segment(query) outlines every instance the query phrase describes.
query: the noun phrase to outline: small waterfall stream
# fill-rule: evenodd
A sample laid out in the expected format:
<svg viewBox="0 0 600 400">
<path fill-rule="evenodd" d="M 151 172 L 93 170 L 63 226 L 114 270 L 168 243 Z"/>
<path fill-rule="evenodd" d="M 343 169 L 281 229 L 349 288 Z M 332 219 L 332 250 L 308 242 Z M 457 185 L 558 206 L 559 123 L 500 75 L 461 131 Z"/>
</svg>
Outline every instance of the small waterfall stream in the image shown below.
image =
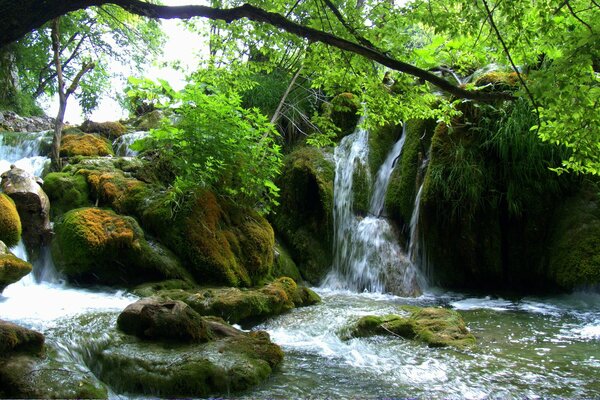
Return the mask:
<svg viewBox="0 0 600 400">
<path fill-rule="evenodd" d="M 371 197 L 369 215 L 363 218 L 355 215 L 353 208 L 353 178 L 355 170 L 360 167 L 367 169 L 368 145 L 368 132 L 361 127 L 362 119 L 356 132 L 343 138 L 334 155 L 336 166 L 336 173 L 334 185 L 334 263 L 331 271 L 324 280 L 323 286 L 335 289 L 346 289 L 357 292 L 391 293 L 404 296 L 410 296 L 418 294 L 420 290 L 417 280 L 418 271 L 399 245 L 392 227 L 385 218 L 381 217 L 388 184 L 395 162 L 401 153 L 405 139 L 405 131 L 391 150 L 378 172 Z"/>
<path fill-rule="evenodd" d="M 137 155 L 139 153 L 136 151 L 131 149 L 131 145 L 136 141 L 148 137 L 149 133 L 146 131 L 137 131 L 135 132 L 127 133 L 121 136 L 113 141 L 113 148 L 115 152 L 115 155 L 125 157 L 132 157 Z"/>
</svg>

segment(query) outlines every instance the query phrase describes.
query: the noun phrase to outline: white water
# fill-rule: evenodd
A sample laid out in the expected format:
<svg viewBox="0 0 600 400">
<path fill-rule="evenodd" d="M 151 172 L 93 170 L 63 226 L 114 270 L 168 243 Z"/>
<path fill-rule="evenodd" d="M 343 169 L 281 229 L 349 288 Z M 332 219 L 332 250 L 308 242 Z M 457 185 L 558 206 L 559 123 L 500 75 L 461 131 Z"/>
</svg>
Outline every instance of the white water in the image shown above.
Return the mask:
<svg viewBox="0 0 600 400">
<path fill-rule="evenodd" d="M 138 152 L 131 149 L 131 145 L 136 141 L 148 137 L 149 133 L 146 131 L 138 131 L 134 132 L 125 134 L 114 140 L 113 144 L 113 148 L 116 156 L 129 157 L 137 156 Z"/>
<path fill-rule="evenodd" d="M 41 175 L 45 167 L 49 162 L 49 158 L 40 155 L 40 150 L 44 142 L 48 142 L 49 138 L 46 131 L 42 132 L 23 133 L 18 135 L 22 136 L 15 145 L 8 145 L 3 142 L 7 139 L 0 135 L 0 174 L 10 169 L 11 164 L 36 176 Z"/>
<path fill-rule="evenodd" d="M 403 133 L 388 155 L 378 172 L 373 192 L 370 201 L 370 215 L 362 218 L 353 213 L 353 176 L 356 168 L 361 167 L 368 170 L 368 132 L 359 127 L 356 132 L 343 138 L 340 144 L 335 150 L 336 175 L 334 185 L 334 263 L 331 271 L 324 280 L 323 286 L 334 289 L 347 289 L 358 292 L 394 293 L 400 295 L 413 295 L 418 294 L 417 271 L 399 245 L 396 234 L 385 218 L 380 217 L 389 181 L 395 162 L 401 153 L 405 138 Z"/>
</svg>

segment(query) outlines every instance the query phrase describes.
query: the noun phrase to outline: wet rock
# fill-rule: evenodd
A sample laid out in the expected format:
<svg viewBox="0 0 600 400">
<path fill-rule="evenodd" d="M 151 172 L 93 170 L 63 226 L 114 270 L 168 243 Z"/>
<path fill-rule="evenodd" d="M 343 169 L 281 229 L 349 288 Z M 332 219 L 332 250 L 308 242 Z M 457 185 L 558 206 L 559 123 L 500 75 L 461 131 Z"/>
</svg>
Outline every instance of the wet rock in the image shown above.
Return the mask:
<svg viewBox="0 0 600 400">
<path fill-rule="evenodd" d="M 48 241 L 51 231 L 49 218 L 50 204 L 48 197 L 42 189 L 40 185 L 40 180 L 31 174 L 21 169 L 12 166 L 10 170 L 5 172 L 1 176 L 2 179 L 1 184 L 2 191 L 12 198 L 15 204 L 19 214 L 21 222 L 23 239 L 28 248 L 37 248 Z"/>
<path fill-rule="evenodd" d="M 43 352 L 44 344 L 44 335 L 36 331 L 6 321 L 0 320 L 0 358 L 6 357 L 10 354 L 19 353 L 38 355 Z"/>
<path fill-rule="evenodd" d="M 117 322 L 119 328 L 124 332 L 144 339 L 165 340 L 172 340 L 182 342 L 205 342 L 211 340 L 212 336 L 207 326 L 200 315 L 190 308 L 187 304 L 179 301 L 160 300 L 146 297 L 130 305 L 119 315 Z"/>
<path fill-rule="evenodd" d="M 55 119 L 47 116 L 29 117 L 22 117 L 11 111 L 0 111 L 0 130 L 3 130 L 17 132 L 29 132 L 49 130 L 53 129 L 55 124 Z"/>
<path fill-rule="evenodd" d="M 13 200 L 4 193 L 0 193 L 0 241 L 3 241 L 7 246 L 11 247 L 17 244 L 21 237 L 22 230 L 21 221 L 16 207 Z"/>
<path fill-rule="evenodd" d="M 394 315 L 376 316 L 363 316 L 354 324 L 341 332 L 342 338 L 347 339 L 355 337 L 366 337 L 376 335 L 394 335 L 408 339 L 422 341 L 430 347 L 442 347 L 451 346 L 461 348 L 475 345 L 476 340 L 466 327 L 464 321 L 458 312 L 449 309 L 430 307 L 423 308 L 415 307 L 404 307 L 411 314 L 407 316 Z"/>
<path fill-rule="evenodd" d="M 184 302 L 201 315 L 209 315 L 221 317 L 230 323 L 242 323 L 247 324 L 259 322 L 271 316 L 278 315 L 297 307 L 312 305 L 320 302 L 319 296 L 311 290 L 305 287 L 299 286 L 290 278 L 283 277 L 259 289 L 219 288 L 188 290 L 162 290 L 155 293 L 156 296 L 165 299 L 179 300 Z"/>
<path fill-rule="evenodd" d="M 0 240 L 0 293 L 9 285 L 18 281 L 32 271 L 32 265 L 26 261 L 22 260 L 15 256 L 9 251 L 7 246 Z"/>
<path fill-rule="evenodd" d="M 181 342 L 173 341 L 171 337 L 161 337 L 156 340 L 141 340 L 134 336 L 122 335 L 114 339 L 104 347 L 93 349 L 89 359 L 89 366 L 100 379 L 108 384 L 118 393 L 138 394 L 165 397 L 203 397 L 211 395 L 227 395 L 248 389 L 267 379 L 272 372 L 283 360 L 283 353 L 277 345 L 271 342 L 268 333 L 262 331 L 252 332 L 243 332 L 229 325 L 219 318 L 197 316 L 203 323 L 211 340 L 201 343 L 185 341 Z"/>
<path fill-rule="evenodd" d="M 52 255 L 57 268 L 61 272 L 71 281 L 80 284 L 103 284 L 129 287 L 145 282 L 166 279 L 181 279 L 191 281 L 190 275 L 181 266 L 176 256 L 158 243 L 147 240 L 142 230 L 133 218 L 119 215 L 112 211 L 95 208 L 81 208 L 67 212 L 55 224 L 55 239 L 52 244 Z"/>
</svg>

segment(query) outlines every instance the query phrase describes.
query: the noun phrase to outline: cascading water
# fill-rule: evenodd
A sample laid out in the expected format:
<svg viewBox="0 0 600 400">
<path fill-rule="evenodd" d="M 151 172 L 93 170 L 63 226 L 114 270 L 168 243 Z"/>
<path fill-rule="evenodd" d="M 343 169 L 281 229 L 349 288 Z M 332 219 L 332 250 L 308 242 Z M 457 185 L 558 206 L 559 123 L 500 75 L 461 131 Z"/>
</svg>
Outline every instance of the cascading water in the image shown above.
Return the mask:
<svg viewBox="0 0 600 400">
<path fill-rule="evenodd" d="M 418 294 L 420 290 L 417 281 L 417 271 L 398 244 L 393 229 L 385 218 L 379 217 L 382 211 L 388 184 L 395 162 L 401 153 L 405 138 L 404 132 L 379 169 L 370 203 L 369 215 L 363 218 L 356 216 L 353 211 L 353 178 L 355 170 L 359 167 L 367 169 L 368 143 L 368 132 L 359 127 L 356 132 L 345 137 L 335 151 L 336 174 L 334 185 L 334 264 L 332 270 L 325 279 L 324 286 L 329 288 L 384 293 L 391 293 L 410 296 Z"/>
<path fill-rule="evenodd" d="M 138 131 L 134 132 L 125 134 L 114 140 L 113 145 L 115 155 L 125 157 L 132 157 L 137 155 L 139 153 L 136 151 L 131 149 L 131 145 L 136 141 L 148 137 L 149 133 L 146 131 Z"/>
<path fill-rule="evenodd" d="M 0 173 L 9 170 L 13 164 L 17 167 L 37 176 L 41 175 L 45 167 L 49 162 L 49 158 L 40 154 L 45 145 L 49 149 L 52 138 L 51 133 L 47 132 L 13 133 L 6 133 L 0 136 Z"/>
</svg>

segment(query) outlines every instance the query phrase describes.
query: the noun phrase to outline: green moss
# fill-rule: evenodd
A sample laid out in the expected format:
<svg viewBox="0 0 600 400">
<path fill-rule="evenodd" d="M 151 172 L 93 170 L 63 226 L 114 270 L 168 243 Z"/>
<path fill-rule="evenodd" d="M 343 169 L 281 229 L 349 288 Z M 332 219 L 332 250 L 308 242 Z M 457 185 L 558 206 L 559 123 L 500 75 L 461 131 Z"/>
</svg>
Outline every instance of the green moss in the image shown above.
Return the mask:
<svg viewBox="0 0 600 400">
<path fill-rule="evenodd" d="M 369 153 L 368 158 L 370 171 L 375 175 L 385 160 L 390 150 L 400 137 L 402 133 L 402 125 L 386 125 L 369 132 Z"/>
<path fill-rule="evenodd" d="M 61 142 L 60 153 L 61 156 L 69 157 L 78 156 L 101 156 L 114 155 L 114 153 L 110 142 L 96 135 L 91 134 L 77 135 L 73 134 L 63 135 Z"/>
<path fill-rule="evenodd" d="M 434 120 L 411 120 L 406 122 L 406 137 L 402 152 L 399 160 L 391 175 L 385 201 L 385 208 L 389 216 L 401 226 L 409 224 L 413 212 L 415 199 L 418 188 L 424 176 L 420 176 L 420 169 L 427 155 L 426 152 L 429 147 L 435 126 Z"/>
<path fill-rule="evenodd" d="M 74 208 L 79 208 L 90 205 L 89 191 L 87 182 L 84 176 L 77 174 L 73 175 L 68 173 L 49 173 L 44 179 L 43 189 L 49 197 L 51 208 L 51 216 L 55 218 Z"/>
<path fill-rule="evenodd" d="M 0 254 L 0 294 L 4 289 L 5 287 L 20 280 L 20 279 L 28 274 L 32 271 L 32 264 L 22 260 L 11 254 Z"/>
<path fill-rule="evenodd" d="M 31 355 L 39 355 L 43 353 L 44 343 L 45 339 L 43 335 L 36 331 L 28 329 L 12 323 L 0 320 L 0 353 L 4 357 L 8 356 L 11 353 L 23 353 Z"/>
<path fill-rule="evenodd" d="M 276 278 L 285 276 L 293 279 L 296 281 L 301 281 L 301 276 L 298 268 L 286 249 L 286 248 L 279 243 L 276 243 L 275 248 L 275 255 L 274 264 L 272 272 L 272 276 Z"/>
<path fill-rule="evenodd" d="M 352 188 L 353 196 L 353 210 L 356 215 L 365 215 L 369 212 L 371 192 L 371 175 L 367 166 L 363 164 L 358 164 L 354 170 L 352 180 L 353 178 L 353 184 Z"/>
<path fill-rule="evenodd" d="M 81 130 L 88 133 L 97 133 L 111 140 L 113 140 L 121 136 L 126 133 L 126 128 L 119 122 L 111 122 L 113 121 L 103 122 L 100 123 L 87 120 L 81 125 Z"/>
<path fill-rule="evenodd" d="M 4 242 L 9 248 L 15 245 L 20 241 L 22 230 L 21 221 L 14 202 L 9 196 L 3 193 L 0 193 L 0 241 Z"/>
<path fill-rule="evenodd" d="M 52 255 L 58 270 L 65 274 L 72 281 L 83 283 L 98 283 L 128 286 L 147 281 L 166 279 L 178 279 L 191 280 L 189 274 L 183 270 L 175 256 L 166 249 L 156 243 L 147 241 L 142 230 L 133 218 L 120 216 L 111 211 L 94 208 L 82 208 L 69 211 L 58 220 L 55 225 L 56 236 L 52 246 Z"/>
<path fill-rule="evenodd" d="M 341 129 L 338 139 L 340 139 L 354 131 L 356 127 L 359 117 L 358 113 L 360 106 L 360 102 L 357 96 L 351 93 L 341 93 L 333 98 L 331 101 L 331 108 L 327 110 L 334 124 Z"/>
<path fill-rule="evenodd" d="M 333 211 L 333 191 L 334 167 L 332 159 L 321 150 L 310 147 L 300 147 L 285 157 L 282 173 L 277 183 L 281 189 L 280 204 L 270 218 L 279 235 L 283 239 L 293 258 L 296 262 L 303 278 L 313 283 L 318 283 L 328 270 L 332 261 Z"/>
<path fill-rule="evenodd" d="M 600 284 L 600 200 L 594 191 L 584 191 L 566 201 L 563 207 L 557 211 L 556 224 L 550 247 L 548 279 L 562 289 L 571 290 L 580 287 L 591 286 Z"/>
<path fill-rule="evenodd" d="M 449 309 L 429 307 L 424 308 L 412 307 L 408 317 L 396 315 L 374 316 L 363 316 L 355 324 L 341 332 L 342 338 L 347 339 L 354 337 L 365 337 L 375 335 L 393 335 L 416 340 L 426 343 L 429 347 L 442 347 L 451 346 L 461 348 L 473 346 L 476 342 L 475 337 L 468 331 L 462 318 L 458 312 Z"/>
</svg>

